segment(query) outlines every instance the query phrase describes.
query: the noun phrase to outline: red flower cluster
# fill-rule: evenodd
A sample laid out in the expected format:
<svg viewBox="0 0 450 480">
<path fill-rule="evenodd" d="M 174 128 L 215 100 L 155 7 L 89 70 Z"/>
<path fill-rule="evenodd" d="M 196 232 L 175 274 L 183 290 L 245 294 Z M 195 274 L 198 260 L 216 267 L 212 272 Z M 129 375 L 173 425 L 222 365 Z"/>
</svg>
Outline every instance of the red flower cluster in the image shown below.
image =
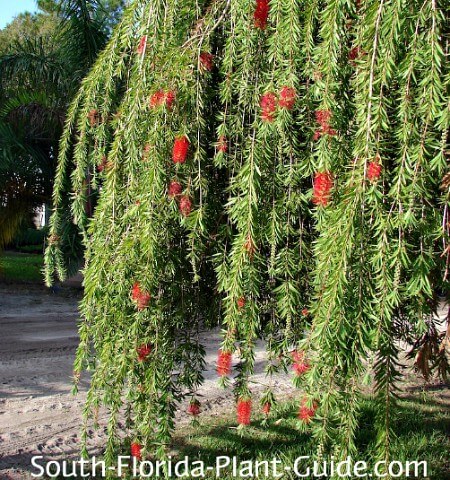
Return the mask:
<svg viewBox="0 0 450 480">
<path fill-rule="evenodd" d="M 225 376 L 229 375 L 231 372 L 231 368 L 232 356 L 231 352 L 220 350 L 219 349 L 218 355 L 217 370 L 217 374 L 222 377 Z"/>
<path fill-rule="evenodd" d="M 262 120 L 268 122 L 273 122 L 277 106 L 277 98 L 275 94 L 271 92 L 268 92 L 261 96 L 260 104 L 262 111 L 261 116 Z"/>
<path fill-rule="evenodd" d="M 176 94 L 174 90 L 170 90 L 166 92 L 166 97 L 165 102 L 166 100 L 166 105 L 167 109 L 171 109 L 175 100 L 176 96 Z"/>
<path fill-rule="evenodd" d="M 240 398 L 237 403 L 237 419 L 239 424 L 242 425 L 250 425 L 252 403 L 251 400 L 252 399 Z"/>
<path fill-rule="evenodd" d="M 131 456 L 137 458 L 138 460 L 142 460 L 142 456 L 141 451 L 142 448 L 140 444 L 138 443 L 132 443 L 131 446 Z"/>
<path fill-rule="evenodd" d="M 213 63 L 214 57 L 211 53 L 207 52 L 201 52 L 199 58 L 201 67 L 205 70 L 210 72 L 213 68 Z"/>
<path fill-rule="evenodd" d="M 256 4 L 254 14 L 254 23 L 255 27 L 264 30 L 267 26 L 268 17 L 270 8 L 269 0 L 256 0 Z"/>
<path fill-rule="evenodd" d="M 145 309 L 148 305 L 151 298 L 151 295 L 147 292 L 143 292 L 137 302 L 137 307 L 139 311 Z"/>
<path fill-rule="evenodd" d="M 265 416 L 269 415 L 271 410 L 271 406 L 272 406 L 270 402 L 265 402 L 262 408 L 262 411 Z"/>
<path fill-rule="evenodd" d="M 320 126 L 324 128 L 328 127 L 332 116 L 331 112 L 328 110 L 318 110 L 316 111 L 315 112 L 315 117 Z"/>
<path fill-rule="evenodd" d="M 307 308 L 303 308 L 301 312 L 303 316 L 308 316 L 309 314 L 309 310 Z"/>
<path fill-rule="evenodd" d="M 134 300 L 138 300 L 142 292 L 140 286 L 141 285 L 137 282 L 133 284 L 132 291 L 132 299 Z"/>
<path fill-rule="evenodd" d="M 281 90 L 279 96 L 279 101 L 278 103 L 281 108 L 284 108 L 288 110 L 292 110 L 294 106 L 296 99 L 296 91 L 293 87 L 284 86 Z"/>
<path fill-rule="evenodd" d="M 303 398 L 298 412 L 298 418 L 305 423 L 309 423 L 314 416 L 318 406 L 317 402 L 313 402 L 311 407 L 308 407 L 307 404 L 308 403 L 306 398 Z"/>
<path fill-rule="evenodd" d="M 176 137 L 174 142 L 172 158 L 174 163 L 185 163 L 189 149 L 190 143 L 187 137 L 184 135 L 182 136 Z"/>
<path fill-rule="evenodd" d="M 227 140 L 225 136 L 221 135 L 218 140 L 217 148 L 218 152 L 226 153 L 228 151 L 228 147 Z"/>
<path fill-rule="evenodd" d="M 164 103 L 165 99 L 165 92 L 162 90 L 158 90 L 150 97 L 149 104 L 151 108 L 155 108 L 162 105 Z"/>
<path fill-rule="evenodd" d="M 381 174 L 382 168 L 381 164 L 376 160 L 369 163 L 367 169 L 367 178 L 372 182 L 373 182 L 377 181 Z"/>
<path fill-rule="evenodd" d="M 305 355 L 303 351 L 294 351 L 292 352 L 293 364 L 293 369 L 296 375 L 299 376 L 303 375 L 305 373 L 309 370 L 310 366 L 308 362 L 305 358 Z"/>
<path fill-rule="evenodd" d="M 147 41 L 147 35 L 145 35 L 141 37 L 139 45 L 137 49 L 137 53 L 140 55 L 144 53 L 146 47 Z"/>
<path fill-rule="evenodd" d="M 326 171 L 322 172 L 316 172 L 313 185 L 313 197 L 312 202 L 316 205 L 326 206 L 328 204 L 330 197 L 330 192 L 333 185 L 333 181 L 330 172 Z"/>
<path fill-rule="evenodd" d="M 133 300 L 136 302 L 138 310 L 142 310 L 147 307 L 149 302 L 151 298 L 151 296 L 149 293 L 142 290 L 140 285 L 138 281 L 133 285 L 132 289 L 132 293 L 131 295 Z"/>
<path fill-rule="evenodd" d="M 246 302 L 246 301 L 245 297 L 241 296 L 243 297 L 239 297 L 237 301 L 237 305 L 239 309 L 241 309 L 245 306 Z"/>
<path fill-rule="evenodd" d="M 196 399 L 195 399 L 191 401 L 188 408 L 188 414 L 192 415 L 193 416 L 198 416 L 200 413 L 200 406 L 201 406 L 200 402 Z"/>
<path fill-rule="evenodd" d="M 329 110 L 319 110 L 315 112 L 316 121 L 319 123 L 320 127 L 319 129 L 315 131 L 313 139 L 317 140 L 323 135 L 328 135 L 332 136 L 336 135 L 337 131 L 330 127 L 330 122 L 332 115 Z"/>
<path fill-rule="evenodd" d="M 145 344 L 136 348 L 136 351 L 138 355 L 138 361 L 141 362 L 145 361 L 152 351 L 152 346 L 149 344 Z"/>
<path fill-rule="evenodd" d="M 156 108 L 165 105 L 169 111 L 173 106 L 176 96 L 175 92 L 172 90 L 165 91 L 163 90 L 158 90 L 151 96 L 149 102 L 150 108 Z"/>
<path fill-rule="evenodd" d="M 179 205 L 179 210 L 184 217 L 186 217 L 191 213 L 192 207 L 192 203 L 189 197 L 187 196 L 183 196 L 180 198 Z"/>
<path fill-rule="evenodd" d="M 175 181 L 171 181 L 168 188 L 168 193 L 169 197 L 175 197 L 181 194 L 182 190 L 182 186 L 179 182 Z"/>
<path fill-rule="evenodd" d="M 278 97 L 275 93 L 271 92 L 267 92 L 261 97 L 260 104 L 262 111 L 261 116 L 263 121 L 270 122 L 274 120 L 277 107 L 283 108 L 288 110 L 292 110 L 295 104 L 297 96 L 296 91 L 293 87 L 284 86 L 280 91 Z"/>
</svg>

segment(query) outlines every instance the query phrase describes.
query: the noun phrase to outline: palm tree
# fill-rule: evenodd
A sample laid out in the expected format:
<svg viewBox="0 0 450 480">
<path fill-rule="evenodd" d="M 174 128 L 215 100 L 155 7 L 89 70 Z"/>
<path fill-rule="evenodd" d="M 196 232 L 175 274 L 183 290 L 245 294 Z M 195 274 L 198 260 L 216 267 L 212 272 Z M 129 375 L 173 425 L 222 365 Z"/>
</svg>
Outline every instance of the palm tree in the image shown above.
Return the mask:
<svg viewBox="0 0 450 480">
<path fill-rule="evenodd" d="M 63 128 L 66 108 L 78 88 L 80 82 L 107 41 L 109 27 L 106 22 L 105 7 L 95 0 L 69 0 L 59 3 L 56 17 L 57 23 L 53 34 L 17 40 L 10 46 L 10 52 L 0 56 L 0 250 L 12 240 L 23 220 L 27 218 L 38 205 L 51 202 L 52 183 L 55 172 L 59 138 Z"/>
</svg>

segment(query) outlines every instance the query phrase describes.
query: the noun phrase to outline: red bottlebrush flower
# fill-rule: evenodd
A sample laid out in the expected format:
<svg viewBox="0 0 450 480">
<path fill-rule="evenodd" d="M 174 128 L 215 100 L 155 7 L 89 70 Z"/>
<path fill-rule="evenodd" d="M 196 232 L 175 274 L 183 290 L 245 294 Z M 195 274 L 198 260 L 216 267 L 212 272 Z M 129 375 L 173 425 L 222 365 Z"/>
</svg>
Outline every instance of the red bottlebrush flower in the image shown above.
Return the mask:
<svg viewBox="0 0 450 480">
<path fill-rule="evenodd" d="M 277 98 L 275 94 L 271 92 L 268 92 L 261 96 L 260 105 L 262 110 L 261 115 L 262 120 L 266 122 L 273 122 L 275 114 L 277 105 Z"/>
<path fill-rule="evenodd" d="M 294 362 L 303 362 L 304 360 L 305 355 L 303 351 L 299 350 L 295 350 L 291 352 L 291 355 Z"/>
<path fill-rule="evenodd" d="M 331 119 L 332 115 L 330 111 L 328 110 L 319 110 L 315 111 L 315 116 L 316 120 L 323 129 L 325 129 L 329 128 L 329 123 Z"/>
<path fill-rule="evenodd" d="M 151 298 L 151 296 L 149 293 L 142 290 L 140 285 L 138 281 L 133 285 L 131 295 L 133 300 L 136 302 L 138 310 L 141 310 L 145 308 L 148 304 Z"/>
<path fill-rule="evenodd" d="M 313 402 L 311 407 L 308 407 L 306 398 L 303 398 L 298 412 L 298 418 L 305 423 L 309 423 L 314 416 L 318 406 L 317 402 Z"/>
<path fill-rule="evenodd" d="M 222 377 L 224 376 L 228 376 L 231 372 L 231 368 L 232 356 L 231 352 L 219 350 L 218 354 L 217 369 L 217 374 Z"/>
<path fill-rule="evenodd" d="M 228 150 L 228 146 L 226 137 L 222 135 L 222 136 L 219 137 L 217 147 L 218 152 L 226 153 Z"/>
<path fill-rule="evenodd" d="M 207 71 L 211 71 L 213 69 L 213 65 L 214 55 L 208 52 L 201 52 L 199 58 L 201 67 L 205 70 Z"/>
<path fill-rule="evenodd" d="M 88 115 L 88 119 L 91 127 L 95 127 L 99 122 L 99 113 L 97 109 L 93 109 L 89 111 Z"/>
<path fill-rule="evenodd" d="M 189 197 L 187 196 L 182 196 L 180 199 L 179 206 L 179 210 L 182 214 L 182 215 L 186 217 L 191 213 L 192 207 L 192 203 Z"/>
<path fill-rule="evenodd" d="M 175 181 L 171 181 L 169 185 L 168 192 L 169 197 L 174 197 L 180 195 L 182 191 L 182 186 L 179 182 Z"/>
<path fill-rule="evenodd" d="M 248 399 L 240 398 L 237 403 L 237 419 L 239 424 L 242 425 L 248 425 L 250 424 L 252 404 L 251 399 Z"/>
<path fill-rule="evenodd" d="M 139 45 L 137 49 L 137 53 L 140 55 L 144 53 L 146 47 L 147 41 L 147 35 L 145 35 L 141 37 Z"/>
<path fill-rule="evenodd" d="M 137 307 L 139 311 L 140 311 L 146 308 L 148 305 L 151 298 L 151 295 L 147 292 L 142 292 L 138 299 L 137 300 Z"/>
<path fill-rule="evenodd" d="M 267 26 L 268 17 L 269 13 L 270 6 L 269 4 L 269 0 L 256 0 L 256 4 L 254 14 L 254 23 L 255 27 L 264 30 Z"/>
<path fill-rule="evenodd" d="M 165 105 L 168 110 L 172 109 L 174 102 L 176 98 L 176 94 L 174 90 L 170 90 L 166 92 L 165 97 Z"/>
<path fill-rule="evenodd" d="M 146 345 L 142 345 L 136 348 L 136 351 L 138 355 L 138 361 L 141 362 L 145 361 L 150 354 L 152 350 L 152 346 L 149 344 L 144 344 Z"/>
<path fill-rule="evenodd" d="M 193 416 L 197 416 L 199 415 L 201 410 L 200 409 L 201 403 L 196 399 L 193 400 L 192 399 L 187 410 L 188 414 L 189 414 Z"/>
<path fill-rule="evenodd" d="M 131 456 L 137 458 L 138 460 L 142 460 L 142 456 L 141 452 L 142 448 L 140 444 L 138 443 L 132 443 L 131 446 Z"/>
<path fill-rule="evenodd" d="M 295 373 L 297 376 L 301 376 L 302 375 L 308 371 L 310 367 L 308 363 L 306 361 L 304 362 L 294 363 L 293 365 L 293 369 Z"/>
<path fill-rule="evenodd" d="M 165 105 L 167 109 L 171 109 L 175 100 L 176 96 L 175 92 L 172 89 L 166 92 L 163 90 L 158 90 L 150 97 L 149 104 L 152 109 Z"/>
<path fill-rule="evenodd" d="M 158 90 L 151 96 L 149 102 L 150 108 L 155 108 L 160 106 L 164 103 L 166 96 L 165 92 L 162 90 Z"/>
<path fill-rule="evenodd" d="M 316 141 L 322 136 L 322 131 L 320 130 L 316 130 L 313 136 L 313 140 Z"/>
<path fill-rule="evenodd" d="M 176 138 L 173 147 L 173 153 L 172 157 L 174 163 L 184 163 L 186 160 L 190 144 L 188 138 L 184 135 Z"/>
<path fill-rule="evenodd" d="M 377 181 L 381 174 L 382 168 L 381 164 L 377 161 L 373 161 L 368 164 L 367 171 L 367 178 L 372 182 L 373 182 Z"/>
<path fill-rule="evenodd" d="M 262 408 L 262 411 L 265 416 L 269 415 L 271 410 L 271 406 L 272 406 L 270 402 L 265 402 Z"/>
<path fill-rule="evenodd" d="M 293 364 L 293 369 L 296 375 L 299 376 L 303 375 L 303 374 L 309 370 L 310 366 L 305 357 L 305 353 L 302 351 L 294 351 L 292 352 Z"/>
<path fill-rule="evenodd" d="M 313 187 L 313 197 L 312 202 L 316 205 L 326 206 L 328 204 L 330 197 L 330 192 L 333 185 L 332 175 L 327 171 L 324 172 L 317 172 L 315 175 Z"/>
<path fill-rule="evenodd" d="M 293 87 L 284 86 L 281 90 L 279 96 L 279 106 L 288 110 L 292 110 L 294 106 L 296 99 L 296 91 Z"/>
<path fill-rule="evenodd" d="M 309 314 L 309 310 L 307 308 L 303 308 L 301 312 L 303 316 L 308 316 Z"/>
<path fill-rule="evenodd" d="M 245 297 L 240 297 L 239 299 L 238 297 L 237 304 L 238 308 L 241 309 L 245 306 L 246 302 L 246 301 Z"/>
<path fill-rule="evenodd" d="M 132 288 L 132 299 L 134 300 L 138 300 L 140 297 L 142 293 L 142 291 L 139 282 L 135 282 Z"/>
</svg>

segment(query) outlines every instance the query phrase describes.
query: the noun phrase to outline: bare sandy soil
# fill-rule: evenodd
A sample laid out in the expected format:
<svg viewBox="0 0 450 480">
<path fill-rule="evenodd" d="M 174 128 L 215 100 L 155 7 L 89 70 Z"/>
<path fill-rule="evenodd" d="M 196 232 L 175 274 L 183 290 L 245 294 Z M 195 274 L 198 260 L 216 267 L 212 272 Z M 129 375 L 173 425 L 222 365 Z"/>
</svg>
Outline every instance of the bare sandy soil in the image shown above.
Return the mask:
<svg viewBox="0 0 450 480">
<path fill-rule="evenodd" d="M 79 458 L 79 434 L 83 405 L 88 384 L 86 379 L 82 380 L 79 395 L 71 395 L 72 381 L 72 366 L 78 339 L 77 332 L 77 304 L 80 296 L 73 290 L 66 290 L 54 295 L 44 288 L 21 286 L 0 286 L 0 479 L 30 479 L 34 470 L 31 466 L 31 456 L 43 455 L 47 461 Z M 207 351 L 207 370 L 205 374 L 206 381 L 199 392 L 202 396 L 203 411 L 215 415 L 233 403 L 232 393 L 218 388 L 215 367 L 217 350 L 220 344 L 219 331 L 203 333 L 203 343 Z M 262 389 L 267 380 L 263 372 L 264 347 L 259 345 L 257 355 L 257 370 L 253 380 L 255 392 Z M 100 429 L 93 433 L 90 443 L 90 454 L 98 453 L 103 442 L 106 416 L 100 414 Z M 294 393 L 290 377 L 286 375 L 280 375 L 274 379 L 276 391 L 286 396 Z M 186 423 L 186 405 L 179 405 L 178 423 Z"/>
</svg>

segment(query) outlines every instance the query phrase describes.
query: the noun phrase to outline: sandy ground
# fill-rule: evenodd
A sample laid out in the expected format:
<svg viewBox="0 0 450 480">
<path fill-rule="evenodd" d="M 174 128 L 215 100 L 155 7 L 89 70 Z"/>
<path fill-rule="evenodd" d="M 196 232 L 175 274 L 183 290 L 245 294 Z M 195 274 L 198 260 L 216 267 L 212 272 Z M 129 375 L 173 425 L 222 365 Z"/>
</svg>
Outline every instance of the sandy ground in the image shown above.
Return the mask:
<svg viewBox="0 0 450 480">
<path fill-rule="evenodd" d="M 71 394 L 71 385 L 72 366 L 78 339 L 77 334 L 77 306 L 79 294 L 72 290 L 65 289 L 58 294 L 52 294 L 44 288 L 19 286 L 0 286 L 0 480 L 31 479 L 31 456 L 43 455 L 47 461 L 74 458 L 79 458 L 79 437 L 82 409 L 88 384 L 86 380 L 81 382 L 80 392 L 76 397 Z M 220 342 L 219 331 L 203 334 L 203 343 L 206 348 L 207 370 L 205 374 L 206 381 L 199 392 L 203 397 L 203 410 L 213 415 L 233 403 L 232 393 L 218 388 L 215 367 L 217 351 Z M 262 372 L 264 353 L 263 345 L 259 345 L 256 357 L 257 369 L 254 379 L 254 390 L 262 389 L 267 380 Z M 105 415 L 100 415 L 100 429 L 94 432 L 90 444 L 90 454 L 98 453 L 104 440 Z M 294 392 L 289 375 L 280 375 L 274 379 L 274 386 L 280 394 L 289 395 Z M 181 405 L 177 415 L 179 424 L 186 421 L 186 405 Z"/>
</svg>

